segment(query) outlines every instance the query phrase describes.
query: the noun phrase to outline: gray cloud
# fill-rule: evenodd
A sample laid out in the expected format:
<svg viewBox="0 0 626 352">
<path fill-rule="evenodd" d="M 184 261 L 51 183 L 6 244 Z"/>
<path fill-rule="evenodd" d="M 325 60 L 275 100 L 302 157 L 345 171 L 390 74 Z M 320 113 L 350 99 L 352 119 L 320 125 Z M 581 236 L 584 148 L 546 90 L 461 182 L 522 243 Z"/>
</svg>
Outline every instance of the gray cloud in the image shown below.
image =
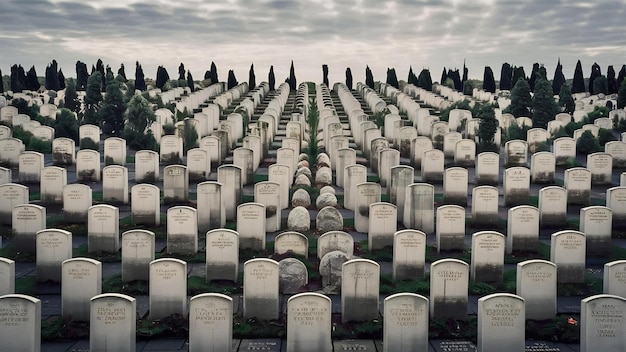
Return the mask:
<svg viewBox="0 0 626 352">
<path fill-rule="evenodd" d="M 289 63 L 293 58 L 300 79 L 321 80 L 321 64 L 329 64 L 331 81 L 344 79 L 345 68 L 351 66 L 356 80 L 364 80 L 364 65 L 369 65 L 378 79 L 383 79 L 387 67 L 394 67 L 402 79 L 411 65 L 415 71 L 427 66 L 435 79 L 443 67 L 461 68 L 465 59 L 472 77 L 481 78 L 484 66 L 491 66 L 497 73 L 503 62 L 526 67 L 528 72 L 533 62 L 542 62 L 551 73 L 560 56 L 567 77 L 572 76 L 576 60 L 580 59 L 586 69 L 596 60 L 605 72 L 608 65 L 621 66 L 624 62 L 626 4 L 622 1 L 547 1 L 477 0 L 472 2 L 457 0 L 404 0 L 392 1 L 370 0 L 269 0 L 188 1 L 134 0 L 5 0 L 0 15 L 0 67 L 7 73 L 11 64 L 36 65 L 38 72 L 43 72 L 45 65 L 53 59 L 57 60 L 68 77 L 74 74 L 74 62 L 80 60 L 90 64 L 100 58 L 113 67 L 125 63 L 129 76 L 136 60 L 141 62 L 148 76 L 153 76 L 158 65 L 164 65 L 173 72 L 181 61 L 197 77 L 201 76 L 213 60 L 217 63 L 222 78 L 228 69 L 234 69 L 242 82 L 246 78 L 250 63 L 254 62 L 258 77 L 265 77 L 269 65 L 275 65 L 277 77 L 288 76 Z"/>
</svg>

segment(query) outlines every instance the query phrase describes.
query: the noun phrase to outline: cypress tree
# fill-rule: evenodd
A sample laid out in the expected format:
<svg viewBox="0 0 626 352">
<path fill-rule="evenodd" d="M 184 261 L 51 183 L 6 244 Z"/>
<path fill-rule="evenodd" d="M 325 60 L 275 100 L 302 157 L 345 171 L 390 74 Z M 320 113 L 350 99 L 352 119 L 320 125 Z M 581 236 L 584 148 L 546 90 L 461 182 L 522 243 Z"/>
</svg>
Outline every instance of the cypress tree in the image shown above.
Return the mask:
<svg viewBox="0 0 626 352">
<path fill-rule="evenodd" d="M 75 113 L 80 113 L 81 103 L 78 98 L 76 90 L 76 80 L 69 78 L 67 84 L 65 94 L 64 107 Z"/>
<path fill-rule="evenodd" d="M 90 124 L 99 125 L 98 114 L 97 114 L 100 102 L 102 101 L 101 84 L 102 86 L 102 77 L 99 71 L 95 71 L 89 77 L 86 89 L 86 93 L 84 99 L 85 109 L 83 121 L 83 124 Z"/>
<path fill-rule="evenodd" d="M 120 67 L 117 72 L 118 75 L 122 77 L 124 82 L 127 82 L 128 80 L 125 73 L 125 68 L 123 63 L 121 63 Z"/>
<path fill-rule="evenodd" d="M 531 75 L 528 81 L 531 93 L 532 92 L 534 92 L 536 80 L 537 80 L 537 76 L 539 69 L 539 65 L 538 63 L 534 63 L 532 68 Z"/>
<path fill-rule="evenodd" d="M 179 82 L 181 80 L 185 80 L 185 75 L 186 71 L 183 63 L 181 62 L 178 68 L 179 77 L 178 78 Z"/>
<path fill-rule="evenodd" d="M 583 74 L 582 69 L 582 65 L 580 61 L 578 59 L 575 69 L 572 84 L 571 90 L 573 94 L 578 93 L 583 93 L 586 91 L 585 87 Z"/>
<path fill-rule="evenodd" d="M 365 80 L 366 85 L 372 89 L 374 89 L 374 81 L 372 73 L 370 68 L 368 67 L 370 66 L 366 66 L 366 82 Z"/>
<path fill-rule="evenodd" d="M 210 70 L 206 70 L 203 77 L 204 80 L 209 80 L 211 76 L 211 74 Z M 211 83 L 213 83 L 212 81 Z"/>
<path fill-rule="evenodd" d="M 439 84 L 443 85 L 448 78 L 448 75 L 445 67 L 444 66 L 440 80 Z"/>
<path fill-rule="evenodd" d="M 297 83 L 295 73 L 294 65 L 292 59 L 290 69 L 290 73 L 288 81 L 290 88 L 291 91 L 295 91 L 297 88 Z"/>
<path fill-rule="evenodd" d="M 618 82 L 616 78 L 616 74 L 613 65 L 609 65 L 607 69 L 607 77 L 608 93 L 610 94 L 614 94 L 618 92 Z"/>
<path fill-rule="evenodd" d="M 102 123 L 103 133 L 114 136 L 121 136 L 123 131 L 124 123 L 124 114 L 126 110 L 126 104 L 121 89 L 121 83 L 114 79 L 113 72 L 107 67 L 107 85 L 106 94 L 98 110 L 99 119 Z"/>
<path fill-rule="evenodd" d="M 566 84 L 563 84 L 560 89 L 559 96 L 559 105 L 562 111 L 566 113 L 572 114 L 575 109 L 575 103 L 571 93 L 570 87 Z"/>
<path fill-rule="evenodd" d="M 523 66 L 519 66 L 521 67 L 514 67 L 513 70 L 513 77 L 511 82 L 511 86 L 514 87 L 518 80 L 521 79 L 527 80 Z"/>
<path fill-rule="evenodd" d="M 329 71 L 328 70 L 328 66 L 327 64 L 323 64 L 322 66 L 323 76 L 323 82 L 328 88 L 329 84 L 328 75 Z"/>
<path fill-rule="evenodd" d="M 566 79 L 562 71 L 562 66 L 560 62 L 560 57 L 559 59 L 554 73 L 554 77 L 552 82 L 552 86 L 553 94 L 555 95 L 560 93 L 562 84 L 565 84 Z"/>
<path fill-rule="evenodd" d="M 275 77 L 273 67 L 273 65 L 271 65 L 269 70 L 268 77 L 268 81 L 270 90 L 273 91 L 275 90 Z"/>
<path fill-rule="evenodd" d="M 462 92 L 463 88 L 463 83 L 461 79 L 460 73 L 458 69 L 456 69 L 453 71 L 449 70 L 448 75 L 448 77 L 452 79 L 454 83 L 454 87 L 456 91 Z"/>
<path fill-rule="evenodd" d="M 407 82 L 409 84 L 415 84 L 415 76 L 411 66 L 410 67 L 408 75 Z"/>
<path fill-rule="evenodd" d="M 626 65 L 622 65 L 622 66 L 618 74 L 617 81 L 617 83 L 620 88 L 623 81 L 626 77 Z"/>
<path fill-rule="evenodd" d="M 40 88 L 40 84 L 38 80 L 37 74 L 35 68 L 35 66 L 32 66 L 27 73 L 27 89 L 32 91 L 36 91 Z"/>
<path fill-rule="evenodd" d="M 61 69 L 59 69 L 57 76 L 59 83 L 59 87 L 61 90 L 66 88 L 66 84 L 64 75 Z"/>
<path fill-rule="evenodd" d="M 256 80 L 254 71 L 254 67 L 253 62 L 250 67 L 249 74 L 249 78 L 248 83 L 250 91 L 256 87 Z"/>
<path fill-rule="evenodd" d="M 45 89 L 57 91 L 60 90 L 60 85 L 58 77 L 58 66 L 56 60 L 54 60 L 46 67 L 45 74 Z"/>
<path fill-rule="evenodd" d="M 501 68 L 501 72 L 499 84 L 499 89 L 502 90 L 511 90 L 512 86 L 511 84 L 512 78 L 512 69 L 510 65 L 511 64 L 504 62 Z"/>
<path fill-rule="evenodd" d="M 348 67 L 346 70 L 345 74 L 346 76 L 346 81 L 345 83 L 348 88 L 348 89 L 352 90 L 353 83 L 353 79 L 351 71 L 352 70 Z"/>
<path fill-rule="evenodd" d="M 86 89 L 88 77 L 89 77 L 88 73 L 87 66 L 86 64 L 80 61 L 76 61 L 76 90 L 79 91 L 83 91 Z"/>
<path fill-rule="evenodd" d="M 399 85 L 396 73 L 394 68 L 388 68 L 387 71 L 387 79 L 386 83 L 396 88 L 399 88 Z"/>
<path fill-rule="evenodd" d="M 227 89 L 230 89 L 238 85 L 238 82 L 236 78 L 233 70 L 229 70 L 228 75 L 227 85 Z"/>
<path fill-rule="evenodd" d="M 417 81 L 417 86 L 427 90 L 432 91 L 432 80 L 429 69 L 422 69 L 422 70 L 419 75 Z"/>
<path fill-rule="evenodd" d="M 157 88 L 162 89 L 170 78 L 168 73 L 165 67 L 161 66 L 159 66 L 157 70 L 156 80 L 155 84 Z"/>
<path fill-rule="evenodd" d="M 195 87 L 193 78 L 191 73 L 188 69 L 186 80 L 187 78 L 187 83 L 192 92 L 196 91 L 195 90 Z"/>
<path fill-rule="evenodd" d="M 2 70 L 0 68 L 0 94 L 3 94 L 5 92 L 4 87 L 4 82 L 2 74 Z"/>
<path fill-rule="evenodd" d="M 591 68 L 591 71 L 589 79 L 589 91 L 591 95 L 597 94 L 600 93 L 596 91 L 594 85 L 594 81 L 602 75 L 600 67 L 595 61 Z"/>
<path fill-rule="evenodd" d="M 210 68 L 210 75 L 211 83 L 217 83 L 219 82 L 217 69 L 215 64 L 216 63 L 212 62 Z"/>
<path fill-rule="evenodd" d="M 147 88 L 146 81 L 145 83 L 144 73 L 142 68 L 138 61 L 136 61 L 135 80 L 135 90 L 145 91 Z"/>
<path fill-rule="evenodd" d="M 27 80 L 26 75 L 22 66 L 15 64 L 11 66 L 10 85 L 10 90 L 14 92 L 21 92 L 27 88 Z"/>
<path fill-rule="evenodd" d="M 621 84 L 618 92 L 617 103 L 617 107 L 618 109 L 622 109 L 626 107 L 626 79 L 625 79 L 621 81 Z"/>
<path fill-rule="evenodd" d="M 593 86 L 594 94 L 607 94 L 608 92 L 608 82 L 606 77 L 602 75 L 595 78 Z"/>
<path fill-rule="evenodd" d="M 101 73 L 102 83 L 102 92 L 105 92 L 106 90 L 106 75 L 105 68 L 101 59 L 98 59 L 96 65 L 95 69 L 99 72 Z"/>
<path fill-rule="evenodd" d="M 551 84 L 542 76 L 538 74 L 535 86 L 535 90 L 532 101 L 532 115 L 533 127 L 546 128 L 549 121 L 553 120 L 558 110 L 556 103 L 553 97 Z"/>
<path fill-rule="evenodd" d="M 488 92 L 495 93 L 496 88 L 495 81 L 492 69 L 488 66 L 485 66 L 483 80 L 483 90 L 487 91 Z"/>
</svg>

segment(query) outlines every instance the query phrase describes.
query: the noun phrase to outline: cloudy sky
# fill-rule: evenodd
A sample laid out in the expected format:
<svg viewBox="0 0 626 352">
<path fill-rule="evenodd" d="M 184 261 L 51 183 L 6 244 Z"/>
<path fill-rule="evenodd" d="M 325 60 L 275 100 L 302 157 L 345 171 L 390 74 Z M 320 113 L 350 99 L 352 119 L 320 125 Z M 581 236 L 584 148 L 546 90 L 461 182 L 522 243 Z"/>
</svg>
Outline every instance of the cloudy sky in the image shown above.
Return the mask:
<svg viewBox="0 0 626 352">
<path fill-rule="evenodd" d="M 266 80 L 270 64 L 274 66 L 277 82 L 288 77 L 290 62 L 294 61 L 297 80 L 322 81 L 322 64 L 328 64 L 330 82 L 344 81 L 346 66 L 351 68 L 355 81 L 364 81 L 365 66 L 369 64 L 376 80 L 384 80 L 387 67 L 394 67 L 400 79 L 406 79 L 410 65 L 417 74 L 422 68 L 429 68 L 434 81 L 438 81 L 443 67 L 461 69 L 466 60 L 470 78 L 482 79 L 484 67 L 491 66 L 498 80 L 502 62 L 525 67 L 528 75 L 534 61 L 545 65 L 551 79 L 559 56 L 566 76 L 571 79 L 577 59 L 582 61 L 585 78 L 589 75 L 591 64 L 598 62 L 604 75 L 609 64 L 618 70 L 626 61 L 626 2 L 621 0 L 270 0 L 2 0 L 0 11 L 0 69 L 7 75 L 12 64 L 21 64 L 27 70 L 34 64 L 39 75 L 43 75 L 47 64 L 55 58 L 66 76 L 75 77 L 75 64 L 78 59 L 91 66 L 100 58 L 115 71 L 124 63 L 128 78 L 134 77 L 135 60 L 141 62 L 147 77 L 155 77 L 157 65 L 165 65 L 171 77 L 176 77 L 179 63 L 183 63 L 196 79 L 201 79 L 213 60 L 217 64 L 220 80 L 226 80 L 228 69 L 233 69 L 239 81 L 247 81 L 250 64 L 254 63 L 257 82 Z"/>
</svg>

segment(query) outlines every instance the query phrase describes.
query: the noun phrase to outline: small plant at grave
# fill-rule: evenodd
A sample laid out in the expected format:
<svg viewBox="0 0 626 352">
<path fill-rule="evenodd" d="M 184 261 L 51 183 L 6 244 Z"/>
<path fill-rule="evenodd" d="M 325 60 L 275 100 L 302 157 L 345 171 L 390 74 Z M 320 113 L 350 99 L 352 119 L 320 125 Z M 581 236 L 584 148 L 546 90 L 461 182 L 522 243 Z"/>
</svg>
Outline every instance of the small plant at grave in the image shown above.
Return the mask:
<svg viewBox="0 0 626 352">
<path fill-rule="evenodd" d="M 29 140 L 28 146 L 27 144 L 26 150 L 29 150 L 39 152 L 45 154 L 51 154 L 52 152 L 52 142 L 50 141 L 44 141 L 34 137 Z"/>
<path fill-rule="evenodd" d="M 84 138 L 80 140 L 79 144 L 80 150 L 93 150 L 97 151 L 99 150 L 99 146 L 93 139 L 89 138 Z"/>
<path fill-rule="evenodd" d="M 158 320 L 142 319 L 138 319 L 136 329 L 137 337 L 142 338 L 169 337 L 186 338 L 188 335 L 188 329 L 189 323 L 186 317 L 179 314 L 173 314 L 169 316 Z"/>
</svg>

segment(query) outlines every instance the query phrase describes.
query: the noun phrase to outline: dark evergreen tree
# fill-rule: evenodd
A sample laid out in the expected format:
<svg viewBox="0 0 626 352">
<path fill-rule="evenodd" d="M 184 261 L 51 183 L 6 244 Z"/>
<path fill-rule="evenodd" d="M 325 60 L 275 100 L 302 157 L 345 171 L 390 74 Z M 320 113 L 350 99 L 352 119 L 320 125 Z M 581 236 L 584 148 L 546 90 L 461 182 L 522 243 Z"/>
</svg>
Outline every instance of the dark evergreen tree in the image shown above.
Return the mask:
<svg viewBox="0 0 626 352">
<path fill-rule="evenodd" d="M 322 65 L 323 77 L 323 82 L 327 87 L 329 86 L 328 75 L 329 71 L 328 70 L 328 65 L 324 64 Z"/>
<path fill-rule="evenodd" d="M 79 127 L 78 122 L 73 112 L 66 108 L 62 108 L 57 111 L 56 115 L 55 126 L 54 124 L 55 132 L 55 138 L 63 137 L 71 139 L 78 143 L 79 131 Z"/>
<path fill-rule="evenodd" d="M 61 69 L 59 69 L 57 76 L 59 83 L 59 87 L 61 90 L 66 88 L 65 76 L 64 75 Z"/>
<path fill-rule="evenodd" d="M 531 75 L 528 81 L 531 93 L 532 92 L 534 92 L 535 84 L 537 79 L 537 75 L 539 71 L 539 63 L 534 63 L 532 68 Z"/>
<path fill-rule="evenodd" d="M 526 116 L 530 116 L 529 108 L 532 104 L 532 100 L 530 92 L 530 88 L 528 82 L 524 79 L 518 79 L 515 85 L 511 90 L 511 103 L 508 108 L 509 113 L 516 117 Z"/>
<path fill-rule="evenodd" d="M 511 90 L 512 88 L 511 81 L 512 83 L 512 69 L 510 65 L 511 64 L 504 62 L 501 68 L 501 72 L 499 84 L 499 89 L 502 90 Z"/>
<path fill-rule="evenodd" d="M 81 103 L 78 97 L 76 89 L 76 81 L 70 78 L 67 82 L 67 87 L 66 87 L 64 103 L 64 107 L 75 113 L 79 113 L 81 109 Z"/>
<path fill-rule="evenodd" d="M 275 77 L 273 67 L 273 65 L 271 65 L 269 70 L 268 77 L 268 82 L 270 91 L 274 91 L 275 89 Z"/>
<path fill-rule="evenodd" d="M 170 77 L 165 67 L 161 66 L 159 66 L 157 70 L 156 79 L 156 88 L 163 89 L 163 88 L 168 81 L 169 81 Z"/>
<path fill-rule="evenodd" d="M 21 92 L 27 88 L 27 78 L 24 70 L 22 66 L 15 64 L 11 66 L 10 85 L 10 90 L 14 92 Z"/>
<path fill-rule="evenodd" d="M 127 121 L 124 128 L 124 137 L 127 141 L 128 147 L 138 150 L 147 149 L 155 149 L 156 145 L 156 141 L 150 132 L 145 133 L 147 127 L 157 119 L 147 100 L 140 95 L 136 95 L 129 101 L 127 113 L 126 115 Z"/>
<path fill-rule="evenodd" d="M 552 83 L 553 94 L 556 95 L 560 93 L 562 84 L 565 84 L 566 79 L 562 71 L 562 66 L 559 59 L 554 73 L 554 77 Z"/>
<path fill-rule="evenodd" d="M 617 103 L 617 108 L 620 109 L 624 109 L 626 106 L 626 77 L 625 79 L 621 81 L 620 87 L 618 92 Z"/>
<path fill-rule="evenodd" d="M 621 84 L 626 77 L 626 65 L 622 65 L 622 66 L 618 74 L 617 81 L 618 86 L 621 87 Z"/>
<path fill-rule="evenodd" d="M 118 75 L 122 77 L 124 82 L 127 82 L 128 80 L 125 71 L 125 67 L 123 63 L 121 63 L 120 67 L 117 72 Z"/>
<path fill-rule="evenodd" d="M 606 77 L 602 75 L 597 77 L 594 80 L 593 88 L 594 94 L 607 94 L 608 92 L 608 81 Z"/>
<path fill-rule="evenodd" d="M 595 61 L 591 68 L 591 71 L 589 79 L 589 91 L 591 95 L 597 94 L 600 93 L 596 91 L 594 85 L 594 81 L 602 75 L 600 67 Z"/>
<path fill-rule="evenodd" d="M 256 86 L 256 80 L 253 62 L 250 67 L 249 73 L 249 77 L 248 84 L 250 90 L 254 89 Z"/>
<path fill-rule="evenodd" d="M 439 83 L 442 85 L 445 83 L 448 78 L 448 75 L 445 67 L 443 67 L 441 78 Z"/>
<path fill-rule="evenodd" d="M 211 75 L 210 74 L 211 83 L 218 83 L 219 81 L 218 76 L 218 72 L 216 66 L 214 62 L 212 62 L 210 67 L 210 71 Z"/>
<path fill-rule="evenodd" d="M 204 74 L 204 80 L 209 80 L 211 76 L 211 74 L 210 70 L 206 70 Z"/>
<path fill-rule="evenodd" d="M 35 68 L 35 66 L 32 66 L 27 73 L 27 89 L 31 91 L 36 91 L 40 88 L 40 84 L 37 75 Z"/>
<path fill-rule="evenodd" d="M 521 79 L 527 80 L 523 66 L 519 66 L 521 67 L 514 67 L 513 70 L 513 77 L 511 81 L 511 87 L 514 87 L 518 80 Z"/>
<path fill-rule="evenodd" d="M 495 80 L 492 69 L 488 66 L 485 66 L 483 80 L 483 90 L 488 92 L 495 93 L 496 87 Z"/>
<path fill-rule="evenodd" d="M 461 79 L 459 70 L 455 69 L 454 71 L 450 70 L 448 72 L 448 78 L 451 78 L 454 83 L 454 87 L 456 91 L 462 92 L 463 88 L 463 84 Z"/>
<path fill-rule="evenodd" d="M 46 67 L 45 74 L 45 89 L 57 91 L 61 89 L 58 77 L 58 65 L 55 59 Z"/>
<path fill-rule="evenodd" d="M 185 76 L 186 71 L 183 63 L 181 62 L 178 68 L 179 77 L 178 78 L 179 82 L 180 80 L 184 80 L 186 79 Z"/>
<path fill-rule="evenodd" d="M 99 71 L 94 71 L 93 75 L 90 75 L 87 83 L 86 92 L 84 100 L 85 109 L 82 124 L 93 124 L 99 126 L 100 122 L 98 118 L 98 113 L 99 105 L 102 100 L 102 95 L 101 91 L 102 79 L 101 75 Z"/>
<path fill-rule="evenodd" d="M 348 89 L 352 90 L 353 83 L 353 79 L 351 71 L 352 70 L 348 67 L 345 74 L 346 76 L 346 81 L 345 83 L 348 88 Z"/>
<path fill-rule="evenodd" d="M 134 90 L 135 89 L 136 90 L 145 91 L 147 88 L 146 81 L 145 83 L 144 73 L 142 68 L 138 61 L 136 61 L 135 82 Z"/>
<path fill-rule="evenodd" d="M 479 141 L 482 150 L 497 151 L 499 150 L 495 144 L 495 136 L 496 132 L 499 127 L 498 121 L 496 118 L 494 109 L 493 105 L 489 104 L 485 104 L 480 107 L 478 111 L 479 125 L 478 133 Z"/>
<path fill-rule="evenodd" d="M 370 68 L 368 67 L 370 66 L 366 66 L 366 70 L 365 75 L 366 75 L 366 79 L 365 81 L 366 85 L 372 89 L 374 89 L 374 81 L 372 73 Z"/>
<path fill-rule="evenodd" d="M 294 65 L 292 60 L 291 62 L 289 79 L 288 81 L 290 88 L 291 91 L 295 91 L 297 88 L 297 83 L 295 73 Z"/>
<path fill-rule="evenodd" d="M 228 73 L 227 89 L 230 89 L 237 86 L 238 84 L 238 82 L 236 78 L 233 70 L 229 70 Z"/>
<path fill-rule="evenodd" d="M 124 114 L 126 110 L 126 104 L 121 89 L 121 83 L 114 79 L 113 73 L 108 67 L 107 72 L 107 87 L 106 94 L 98 111 L 99 119 L 102 125 L 103 133 L 107 135 L 118 136 L 122 135 L 124 124 Z"/>
<path fill-rule="evenodd" d="M 575 111 L 575 103 L 571 93 L 570 87 L 566 84 L 562 84 L 559 94 L 559 106 L 563 112 L 571 114 Z"/>
<path fill-rule="evenodd" d="M 432 80 L 429 69 L 422 69 L 418 77 L 417 86 L 432 92 Z"/>
<path fill-rule="evenodd" d="M 538 75 L 535 86 L 535 90 L 532 101 L 532 115 L 533 127 L 546 128 L 549 121 L 553 120 L 558 111 L 558 107 L 553 97 L 551 84 L 541 75 Z"/>
<path fill-rule="evenodd" d="M 86 88 L 89 75 L 88 73 L 87 66 L 86 64 L 80 61 L 76 61 L 76 90 L 79 91 L 84 91 Z"/>
<path fill-rule="evenodd" d="M 388 68 L 387 71 L 387 78 L 386 83 L 396 88 L 399 88 L 399 84 L 395 70 L 395 68 Z"/>
<path fill-rule="evenodd" d="M 194 92 L 195 90 L 195 86 L 193 78 L 191 73 L 188 69 L 186 78 L 188 87 L 190 88 L 191 92 Z"/>
<path fill-rule="evenodd" d="M 613 65 L 609 65 L 607 69 L 607 76 L 608 94 L 614 94 L 618 92 L 618 82 L 616 78 L 616 74 Z"/>
<path fill-rule="evenodd" d="M 0 68 L 0 94 L 3 94 L 5 92 L 4 87 L 4 81 L 2 73 L 2 71 Z"/>
<path fill-rule="evenodd" d="M 97 71 L 101 73 L 102 83 L 102 92 L 105 92 L 106 90 L 107 85 L 106 84 L 106 75 L 105 68 L 101 59 L 98 59 L 95 67 Z"/>
<path fill-rule="evenodd" d="M 410 67 L 408 75 L 407 82 L 409 84 L 417 85 L 417 78 L 414 73 L 411 66 Z"/>
<path fill-rule="evenodd" d="M 575 69 L 573 77 L 572 85 L 571 90 L 573 94 L 578 93 L 582 93 L 586 92 L 583 74 L 582 67 L 580 60 L 578 60 Z"/>
<path fill-rule="evenodd" d="M 89 76 L 93 75 L 96 71 L 96 69 L 95 65 L 92 64 L 91 73 L 90 71 Z"/>
</svg>

